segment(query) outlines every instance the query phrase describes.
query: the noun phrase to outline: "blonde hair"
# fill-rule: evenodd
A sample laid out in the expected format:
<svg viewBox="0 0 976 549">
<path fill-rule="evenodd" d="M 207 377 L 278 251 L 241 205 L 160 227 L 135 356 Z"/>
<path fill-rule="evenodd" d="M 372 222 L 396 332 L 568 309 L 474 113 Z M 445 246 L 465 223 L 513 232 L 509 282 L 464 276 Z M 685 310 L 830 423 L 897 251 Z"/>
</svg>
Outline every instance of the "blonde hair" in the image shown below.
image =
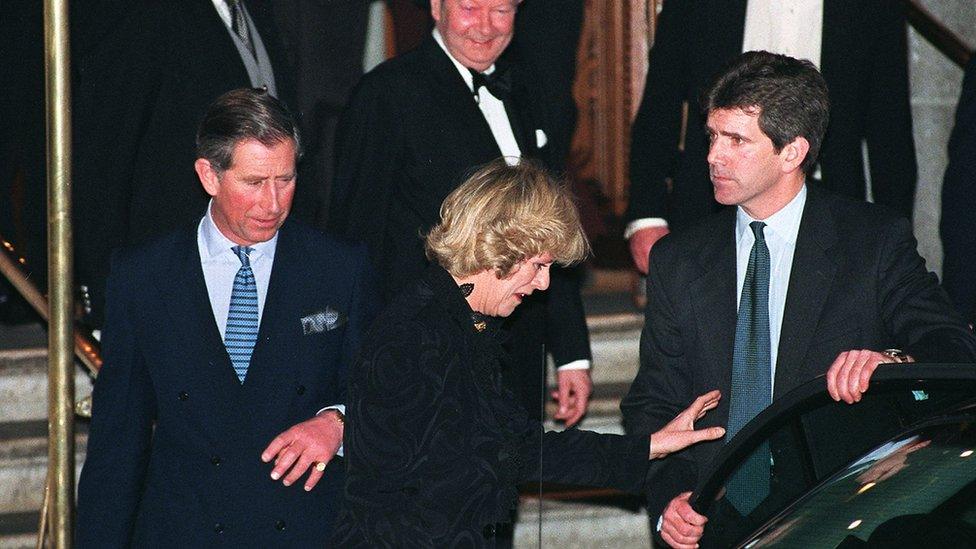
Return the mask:
<svg viewBox="0 0 976 549">
<path fill-rule="evenodd" d="M 580 262 L 590 253 L 590 246 L 581 225 L 572 195 L 564 185 L 552 179 L 544 169 L 531 162 L 521 161 L 518 165 L 510 166 L 501 158 L 480 168 L 446 198 L 440 209 L 441 221 L 426 236 L 426 255 L 456 277 L 465 277 L 491 268 L 499 278 L 507 277 L 519 261 L 548 252 L 555 262 L 565 266 Z"/>
</svg>

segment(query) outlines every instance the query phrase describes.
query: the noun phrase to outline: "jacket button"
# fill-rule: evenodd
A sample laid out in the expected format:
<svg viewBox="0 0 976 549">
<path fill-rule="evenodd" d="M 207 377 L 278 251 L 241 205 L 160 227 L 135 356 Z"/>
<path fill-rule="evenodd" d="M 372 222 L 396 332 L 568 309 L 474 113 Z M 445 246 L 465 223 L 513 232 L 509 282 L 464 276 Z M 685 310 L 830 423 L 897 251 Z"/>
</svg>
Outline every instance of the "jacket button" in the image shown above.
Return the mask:
<svg viewBox="0 0 976 549">
<path fill-rule="evenodd" d="M 304 385 L 299 385 L 296 390 L 296 391 L 298 395 L 302 395 L 305 393 L 306 389 Z"/>
<path fill-rule="evenodd" d="M 218 534 L 222 534 L 224 531 L 224 527 L 221 523 L 217 523 L 214 527 L 214 532 Z"/>
<path fill-rule="evenodd" d="M 187 401 L 189 397 L 188 393 L 184 391 L 181 391 L 178 396 L 179 401 Z"/>
<path fill-rule="evenodd" d="M 495 534 L 495 524 L 489 524 L 484 527 L 483 532 L 483 538 L 488 539 L 492 538 Z"/>
<path fill-rule="evenodd" d="M 283 531 L 285 528 L 285 522 L 282 520 L 277 520 L 275 524 L 275 529 L 279 531 Z"/>
<path fill-rule="evenodd" d="M 216 455 L 212 455 L 210 459 L 211 464 L 215 466 L 219 466 L 221 463 L 221 458 Z"/>
</svg>

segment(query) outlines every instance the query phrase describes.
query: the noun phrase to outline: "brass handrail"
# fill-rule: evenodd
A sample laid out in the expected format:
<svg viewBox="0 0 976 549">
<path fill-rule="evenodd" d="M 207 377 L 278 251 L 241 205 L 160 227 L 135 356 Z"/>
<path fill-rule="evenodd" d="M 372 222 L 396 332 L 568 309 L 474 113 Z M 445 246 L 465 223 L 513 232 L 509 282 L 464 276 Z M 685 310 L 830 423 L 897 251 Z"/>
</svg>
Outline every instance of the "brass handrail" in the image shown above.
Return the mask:
<svg viewBox="0 0 976 549">
<path fill-rule="evenodd" d="M 25 300 L 41 317 L 46 323 L 49 319 L 49 306 L 47 298 L 41 293 L 22 270 L 19 265 L 25 265 L 27 261 L 22 257 L 18 257 L 14 246 L 0 235 L 0 273 L 9 281 Z M 102 365 L 102 361 L 99 344 L 88 334 L 86 329 L 80 326 L 76 326 L 74 332 L 74 354 L 86 368 L 92 377 L 96 377 Z"/>
<path fill-rule="evenodd" d="M 906 10 L 906 18 L 911 26 L 940 52 L 959 67 L 964 68 L 973 54 L 973 50 L 961 39 L 954 33 L 942 24 L 915 0 L 903 0 Z"/>
</svg>

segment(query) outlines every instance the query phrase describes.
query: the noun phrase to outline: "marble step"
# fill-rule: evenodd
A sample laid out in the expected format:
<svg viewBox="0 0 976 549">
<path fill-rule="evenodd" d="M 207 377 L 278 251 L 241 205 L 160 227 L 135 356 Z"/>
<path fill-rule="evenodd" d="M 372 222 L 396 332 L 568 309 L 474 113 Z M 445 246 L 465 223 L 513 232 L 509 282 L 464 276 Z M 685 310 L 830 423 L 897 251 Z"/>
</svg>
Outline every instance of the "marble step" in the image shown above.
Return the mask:
<svg viewBox="0 0 976 549">
<path fill-rule="evenodd" d="M 0 422 L 0 514 L 40 510 L 43 500 L 43 490 L 46 478 L 48 458 L 47 451 L 47 423 L 43 421 Z M 87 442 L 87 423 L 80 422 L 76 424 L 75 449 L 76 480 L 84 459 Z"/>
<path fill-rule="evenodd" d="M 520 549 L 543 548 L 581 549 L 650 548 L 649 523 L 646 514 L 638 504 L 638 500 L 628 496 L 610 495 L 593 495 L 577 499 L 542 499 L 540 507 L 538 497 L 522 495 L 520 510 L 514 533 L 514 547 Z"/>
<path fill-rule="evenodd" d="M 47 392 L 48 388 L 47 379 L 48 370 L 47 349 L 43 347 L 20 348 L 0 350 L 0 422 L 29 421 L 46 419 L 48 412 Z M 83 367 L 76 364 L 74 377 L 76 395 L 79 400 L 91 394 L 92 380 Z"/>
</svg>

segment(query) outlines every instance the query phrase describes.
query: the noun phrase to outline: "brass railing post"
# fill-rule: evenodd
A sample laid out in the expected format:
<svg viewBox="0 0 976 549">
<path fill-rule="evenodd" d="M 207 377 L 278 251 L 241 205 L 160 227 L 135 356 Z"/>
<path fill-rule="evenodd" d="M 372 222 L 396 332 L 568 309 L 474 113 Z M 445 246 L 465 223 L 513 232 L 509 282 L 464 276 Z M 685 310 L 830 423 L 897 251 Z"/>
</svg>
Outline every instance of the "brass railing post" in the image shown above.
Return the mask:
<svg viewBox="0 0 976 549">
<path fill-rule="evenodd" d="M 51 533 L 54 548 L 71 548 L 73 528 L 74 472 L 74 439 L 73 408 L 74 400 L 73 355 L 73 273 L 71 214 L 71 110 L 68 0 L 44 0 L 47 137 L 49 298 L 50 313 L 49 332 L 49 380 L 48 398 L 49 448 L 48 452 L 50 473 L 53 481 L 50 514 Z"/>
</svg>

